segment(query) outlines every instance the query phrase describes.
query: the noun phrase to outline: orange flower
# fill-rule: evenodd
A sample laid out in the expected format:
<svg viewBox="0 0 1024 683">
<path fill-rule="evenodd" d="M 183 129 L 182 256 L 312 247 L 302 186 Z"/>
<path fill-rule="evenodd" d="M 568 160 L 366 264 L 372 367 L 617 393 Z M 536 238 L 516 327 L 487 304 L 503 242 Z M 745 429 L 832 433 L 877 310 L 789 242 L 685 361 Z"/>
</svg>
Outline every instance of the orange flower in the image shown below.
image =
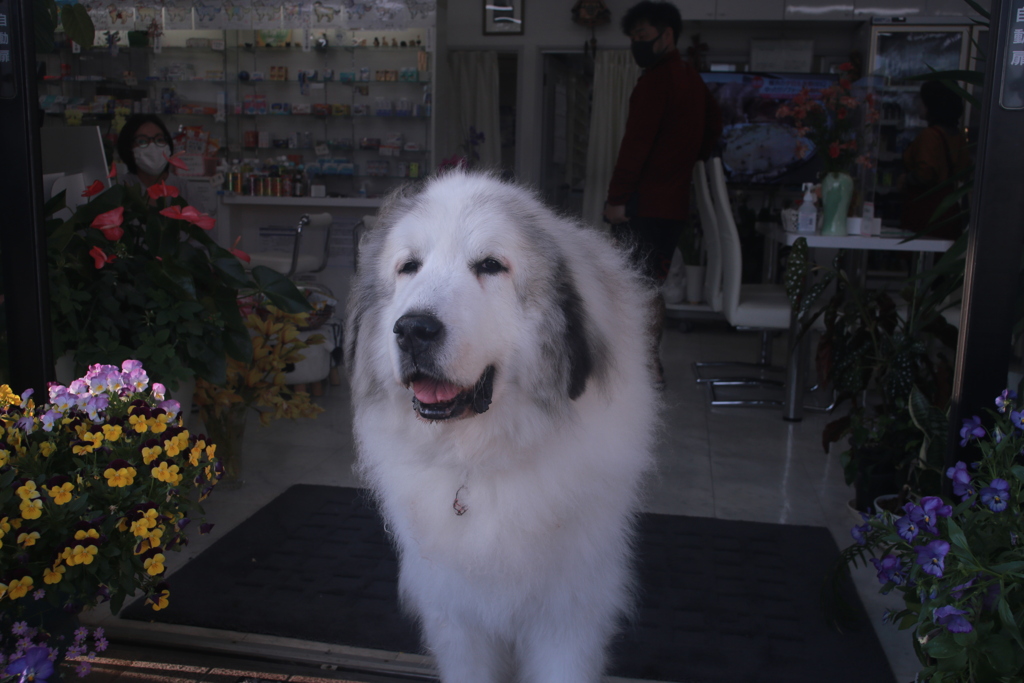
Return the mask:
<svg viewBox="0 0 1024 683">
<path fill-rule="evenodd" d="M 108 241 L 117 241 L 123 236 L 124 231 L 121 227 L 123 220 L 124 206 L 99 214 L 92 222 L 91 227 L 101 230 Z"/>
<path fill-rule="evenodd" d="M 95 268 L 100 269 L 117 258 L 115 254 L 107 255 L 99 246 L 95 246 L 89 251 L 89 255 L 94 259 Z"/>
<path fill-rule="evenodd" d="M 91 185 L 82 192 L 81 197 L 91 197 L 101 192 L 106 188 L 103 182 L 99 180 L 95 180 Z"/>
<path fill-rule="evenodd" d="M 176 186 L 168 185 L 164 182 L 160 182 L 152 185 L 147 189 L 147 193 L 151 199 L 155 200 L 160 197 L 178 197 L 180 193 L 179 189 Z"/>
</svg>

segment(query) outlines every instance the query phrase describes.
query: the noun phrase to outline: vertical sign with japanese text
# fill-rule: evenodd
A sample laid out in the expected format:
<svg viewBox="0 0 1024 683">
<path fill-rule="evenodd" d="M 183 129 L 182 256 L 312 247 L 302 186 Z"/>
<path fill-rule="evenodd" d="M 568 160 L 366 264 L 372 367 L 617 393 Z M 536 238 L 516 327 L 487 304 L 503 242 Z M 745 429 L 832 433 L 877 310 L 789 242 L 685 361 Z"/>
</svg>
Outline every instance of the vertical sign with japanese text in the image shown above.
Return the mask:
<svg viewBox="0 0 1024 683">
<path fill-rule="evenodd" d="M 18 91 L 15 75 L 15 67 L 11 42 L 11 18 L 9 0 L 0 0 L 0 99 L 16 99 Z"/>
<path fill-rule="evenodd" d="M 1007 48 L 1000 92 L 1000 104 L 1003 108 L 1011 110 L 1019 110 L 1024 109 L 1024 0 L 1009 0 L 1006 4 L 1008 10 L 1006 17 L 1008 32 Z"/>
</svg>

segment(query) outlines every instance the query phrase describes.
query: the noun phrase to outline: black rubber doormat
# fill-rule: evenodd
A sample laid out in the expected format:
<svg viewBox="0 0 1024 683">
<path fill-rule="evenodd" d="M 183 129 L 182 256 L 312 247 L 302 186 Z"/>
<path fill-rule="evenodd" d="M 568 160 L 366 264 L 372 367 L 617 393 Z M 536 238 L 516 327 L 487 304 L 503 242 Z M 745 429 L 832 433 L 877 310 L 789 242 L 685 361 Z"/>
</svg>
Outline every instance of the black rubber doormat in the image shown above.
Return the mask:
<svg viewBox="0 0 1024 683">
<path fill-rule="evenodd" d="M 825 528 L 648 514 L 641 518 L 639 543 L 641 602 L 637 617 L 614 642 L 610 675 L 684 683 L 863 683 L 886 683 L 894 680 L 882 649 L 854 593 L 848 592 L 860 614 L 858 629 L 841 635 L 828 627 L 818 606 L 820 579 L 839 550 Z M 397 562 L 366 492 L 355 488 L 294 485 L 173 575 L 170 607 L 156 613 L 139 599 L 121 613 L 126 618 L 263 634 L 398 652 L 420 652 L 417 631 L 400 613 L 397 601 Z"/>
</svg>

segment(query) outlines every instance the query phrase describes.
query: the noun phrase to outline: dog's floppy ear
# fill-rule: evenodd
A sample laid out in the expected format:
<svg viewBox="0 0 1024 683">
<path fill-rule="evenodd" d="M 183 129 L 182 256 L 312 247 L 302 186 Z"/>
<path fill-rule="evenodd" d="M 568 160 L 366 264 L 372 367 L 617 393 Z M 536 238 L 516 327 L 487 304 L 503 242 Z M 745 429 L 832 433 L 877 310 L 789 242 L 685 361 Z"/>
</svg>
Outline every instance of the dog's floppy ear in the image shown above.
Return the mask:
<svg viewBox="0 0 1024 683">
<path fill-rule="evenodd" d="M 569 398 L 574 400 L 584 393 L 588 379 L 594 370 L 594 351 L 588 335 L 584 305 L 578 290 L 563 263 L 556 284 L 559 306 L 564 318 L 564 349 L 569 362 L 568 383 L 567 389 Z"/>
</svg>

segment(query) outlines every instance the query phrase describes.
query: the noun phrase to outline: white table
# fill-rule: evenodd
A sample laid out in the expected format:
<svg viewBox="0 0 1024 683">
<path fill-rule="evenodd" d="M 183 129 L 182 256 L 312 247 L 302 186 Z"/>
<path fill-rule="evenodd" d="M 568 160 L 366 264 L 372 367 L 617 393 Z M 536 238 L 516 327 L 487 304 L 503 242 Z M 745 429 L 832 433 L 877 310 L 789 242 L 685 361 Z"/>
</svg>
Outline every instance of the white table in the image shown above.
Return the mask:
<svg viewBox="0 0 1024 683">
<path fill-rule="evenodd" d="M 803 233 L 786 231 L 777 224 L 766 235 L 769 247 L 774 252 L 779 244 L 791 246 L 801 237 L 805 238 L 810 249 L 839 249 L 863 251 L 875 250 L 915 252 L 920 254 L 945 252 L 954 244 L 952 240 L 929 238 L 907 239 L 907 233 L 874 235 L 825 236 L 815 233 Z M 809 349 L 805 338 L 799 346 L 791 343 L 786 372 L 784 419 L 790 421 L 802 420 L 803 407 L 802 400 L 803 369 Z M 795 335 L 798 329 L 795 312 L 791 316 L 790 334 Z"/>
<path fill-rule="evenodd" d="M 782 227 L 776 224 L 768 233 L 769 240 L 775 243 L 792 246 L 798 238 L 805 237 L 810 248 L 825 248 L 855 250 L 874 250 L 924 252 L 945 252 L 954 243 L 950 240 L 927 237 L 907 240 L 908 233 L 884 233 L 880 235 L 861 235 L 827 236 L 816 233 L 805 233 L 785 231 Z"/>
</svg>

